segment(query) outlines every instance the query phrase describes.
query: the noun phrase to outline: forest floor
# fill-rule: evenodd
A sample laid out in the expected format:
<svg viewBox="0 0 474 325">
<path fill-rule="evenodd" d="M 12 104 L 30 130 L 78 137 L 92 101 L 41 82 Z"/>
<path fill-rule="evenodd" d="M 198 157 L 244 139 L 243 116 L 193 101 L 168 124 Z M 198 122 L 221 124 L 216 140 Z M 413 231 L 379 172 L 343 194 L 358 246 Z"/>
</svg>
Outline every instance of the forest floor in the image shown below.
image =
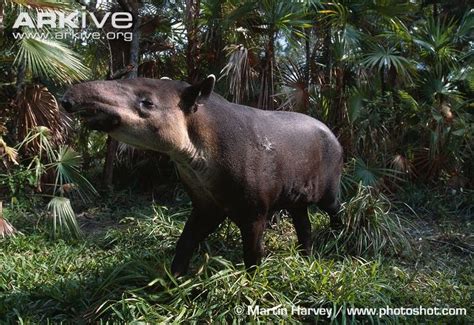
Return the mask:
<svg viewBox="0 0 474 325">
<path fill-rule="evenodd" d="M 146 196 L 132 196 L 125 192 L 116 193 L 86 208 L 82 207 L 77 215 L 85 236 L 77 240 L 51 240 L 38 215 L 27 211 L 6 209 L 7 218 L 22 232 L 13 238 L 0 239 L 0 323 L 72 322 L 81 323 L 109 321 L 116 322 L 146 321 L 151 322 L 261 322 L 284 320 L 289 323 L 304 321 L 344 323 L 362 322 L 407 323 L 474 323 L 473 293 L 474 275 L 473 255 L 472 192 L 438 194 L 427 190 L 409 194 L 410 205 L 396 204 L 410 222 L 411 251 L 405 254 L 367 258 L 317 254 L 307 259 L 295 251 L 296 237 L 288 217 L 269 227 L 265 236 L 266 256 L 262 264 L 254 274 L 245 273 L 242 263 L 240 236 L 237 228 L 227 222 L 203 244 L 193 258 L 189 274 L 179 279 L 174 278 L 168 273 L 175 245 L 191 207 L 184 201 L 165 206 L 154 203 Z M 426 316 L 388 315 L 400 313 L 402 308 L 416 308 L 423 313 L 423 308 L 465 308 L 466 315 Z M 366 316 L 350 316 L 348 308 L 374 308 L 378 315 Z M 321 226 L 322 215 L 312 212 L 313 224 Z M 316 315 L 310 308 L 326 308 L 329 315 Z"/>
</svg>

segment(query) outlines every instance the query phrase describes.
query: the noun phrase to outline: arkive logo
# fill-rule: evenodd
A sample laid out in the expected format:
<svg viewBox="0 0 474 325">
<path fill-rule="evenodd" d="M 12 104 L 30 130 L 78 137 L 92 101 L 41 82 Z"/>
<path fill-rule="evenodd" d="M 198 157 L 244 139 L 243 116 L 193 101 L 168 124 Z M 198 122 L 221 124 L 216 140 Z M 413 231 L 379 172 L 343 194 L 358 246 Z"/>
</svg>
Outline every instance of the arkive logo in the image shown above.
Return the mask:
<svg viewBox="0 0 474 325">
<path fill-rule="evenodd" d="M 52 11 L 50 12 L 37 12 L 34 16 L 30 16 L 28 12 L 21 12 L 16 19 L 13 25 L 13 29 L 18 31 L 12 33 L 15 39 L 27 39 L 29 38 L 46 40 L 51 39 L 61 40 L 70 39 L 86 41 L 104 39 L 112 40 L 121 39 L 127 42 L 131 41 L 133 37 L 132 31 L 126 31 L 133 26 L 133 17 L 131 13 L 127 12 L 106 12 L 98 17 L 93 13 L 85 11 L 81 12 L 77 11 L 69 13 Z M 103 29 L 106 24 L 114 29 L 113 31 L 104 31 Z M 89 25 L 103 31 L 91 30 L 86 29 Z M 25 32 L 18 28 L 25 27 Z"/>
<path fill-rule="evenodd" d="M 14 29 L 21 27 L 38 28 L 48 27 L 53 28 L 83 28 L 87 27 L 88 20 L 87 19 L 88 15 L 91 19 L 92 23 L 98 28 L 103 28 L 109 18 L 113 28 L 118 29 L 124 29 L 131 28 L 133 24 L 133 18 L 131 13 L 125 12 L 116 12 L 112 13 L 108 12 L 104 14 L 104 16 L 100 18 L 96 17 L 94 13 L 86 12 L 81 13 L 75 12 L 68 14 L 61 12 L 38 12 L 36 16 L 36 23 L 27 12 L 22 12 L 16 19 L 13 26 Z"/>
</svg>

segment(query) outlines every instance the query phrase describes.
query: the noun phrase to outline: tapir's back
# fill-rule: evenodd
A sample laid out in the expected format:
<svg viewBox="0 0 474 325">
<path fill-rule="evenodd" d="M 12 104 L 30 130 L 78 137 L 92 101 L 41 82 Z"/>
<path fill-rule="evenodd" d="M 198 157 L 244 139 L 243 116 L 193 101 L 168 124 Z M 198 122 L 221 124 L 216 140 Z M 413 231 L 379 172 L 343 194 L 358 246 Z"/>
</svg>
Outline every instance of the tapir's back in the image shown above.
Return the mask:
<svg viewBox="0 0 474 325">
<path fill-rule="evenodd" d="M 341 147 L 333 133 L 322 123 L 315 119 L 299 113 L 278 111 L 266 111 L 229 103 L 220 97 L 216 97 L 209 100 L 202 112 L 212 115 L 219 149 L 219 159 L 226 171 L 231 177 L 227 181 L 238 183 L 238 188 L 243 189 L 242 195 L 253 200 L 267 200 L 272 209 L 275 206 L 283 206 L 287 203 L 304 202 L 318 202 L 329 187 L 335 187 L 339 181 L 341 171 L 342 153 Z"/>
</svg>

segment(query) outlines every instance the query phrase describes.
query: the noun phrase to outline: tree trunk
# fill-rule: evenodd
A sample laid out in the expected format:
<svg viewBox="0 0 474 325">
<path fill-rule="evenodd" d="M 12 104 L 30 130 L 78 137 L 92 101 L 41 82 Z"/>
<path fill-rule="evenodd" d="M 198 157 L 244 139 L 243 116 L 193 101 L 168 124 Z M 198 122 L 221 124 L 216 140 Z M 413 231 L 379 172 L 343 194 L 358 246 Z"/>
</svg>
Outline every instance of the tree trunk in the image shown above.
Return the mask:
<svg viewBox="0 0 474 325">
<path fill-rule="evenodd" d="M 333 128 L 337 120 L 337 102 L 336 85 L 333 79 L 336 74 L 336 68 L 333 63 L 331 50 L 332 48 L 332 39 L 331 41 L 332 31 L 331 26 L 327 26 L 323 32 L 323 44 L 322 61 L 325 66 L 324 69 L 324 86 L 323 86 L 325 97 L 328 102 L 330 108 L 325 117 L 325 122 L 329 124 Z"/>
<path fill-rule="evenodd" d="M 344 123 L 345 119 L 344 120 L 345 104 L 346 100 L 345 99 L 345 72 L 343 67 L 335 65 L 334 69 L 335 89 L 334 114 L 333 113 L 334 119 L 332 124 L 337 135 L 339 132 L 340 126 Z"/>
<path fill-rule="evenodd" d="M 140 23 L 140 18 L 138 14 L 138 8 L 132 13 L 133 17 L 134 23 L 132 31 L 132 39 L 130 49 L 130 58 L 129 63 L 133 67 L 126 78 L 130 79 L 138 77 L 139 54 L 140 30 L 139 31 Z"/>
<path fill-rule="evenodd" d="M 134 23 L 132 29 L 132 40 L 129 46 L 129 52 L 127 56 L 123 52 L 124 48 L 118 43 L 109 43 L 112 49 L 112 53 L 115 57 L 112 58 L 111 63 L 110 74 L 111 78 L 120 78 L 123 74 L 118 72 L 124 69 L 127 78 L 136 78 L 138 73 L 139 51 L 140 34 L 139 29 L 140 25 L 140 21 L 138 13 L 140 3 L 136 1 L 132 2 L 120 1 L 120 4 L 123 9 L 132 13 Z M 118 147 L 118 142 L 114 139 L 108 136 L 107 141 L 107 149 L 103 174 L 104 179 L 104 183 L 109 190 L 112 189 L 113 181 L 113 169 Z M 128 71 L 127 66 L 131 68 Z M 119 57 L 121 53 L 123 57 Z M 119 54 L 118 58 L 116 54 Z"/>
<path fill-rule="evenodd" d="M 276 32 L 272 29 L 269 33 L 269 39 L 267 45 L 265 56 L 262 69 L 261 78 L 261 82 L 260 93 L 258 103 L 258 108 L 271 110 L 275 109 L 273 100 L 274 92 L 274 73 L 275 51 L 274 47 L 275 39 Z"/>
<path fill-rule="evenodd" d="M 188 77 L 188 81 L 191 83 L 196 83 L 199 79 L 199 72 L 198 68 L 200 59 L 200 42 L 198 38 L 198 22 L 200 6 L 200 0 L 186 0 L 185 11 L 185 24 L 187 32 L 187 37 L 188 43 L 186 49 L 186 62 Z"/>
<path fill-rule="evenodd" d="M 78 142 L 78 146 L 80 149 L 81 154 L 82 158 L 82 170 L 87 170 L 90 168 L 91 158 L 88 148 L 89 137 L 90 135 L 90 130 L 84 126 L 81 126 L 79 133 Z"/>
<path fill-rule="evenodd" d="M 310 44 L 311 30 L 310 28 L 306 28 L 304 29 L 305 37 L 305 71 L 304 69 L 305 85 L 305 86 L 307 90 L 309 86 L 310 76 L 311 56 L 310 48 Z"/>
<path fill-rule="evenodd" d="M 113 181 L 113 170 L 115 158 L 117 152 L 118 146 L 118 142 L 115 140 L 110 136 L 108 136 L 107 139 L 107 150 L 105 160 L 104 170 L 103 174 L 104 179 L 104 183 L 108 188 L 110 190 L 112 189 Z"/>
<path fill-rule="evenodd" d="M 325 66 L 325 84 L 330 86 L 332 83 L 332 76 L 331 72 L 332 68 L 331 47 L 331 28 L 329 25 L 326 30 L 326 33 L 324 37 L 324 50 L 323 59 Z"/>
<path fill-rule="evenodd" d="M 385 77 L 385 68 L 381 68 L 383 69 L 380 69 L 380 76 L 381 88 L 381 92 L 383 96 L 386 90 Z"/>
<path fill-rule="evenodd" d="M 211 71 L 217 76 L 225 64 L 225 59 L 226 57 L 224 51 L 225 42 L 223 38 L 223 30 L 222 23 L 223 19 L 222 14 L 222 2 L 218 1 L 217 6 L 216 12 L 217 12 L 216 22 L 214 22 L 212 29 L 212 36 L 211 41 L 209 45 L 208 51 L 212 56 L 208 62 L 210 66 Z"/>
<path fill-rule="evenodd" d="M 0 3 L 0 36 L 4 37 L 3 36 L 4 24 L 3 25 L 4 19 L 4 4 L 2 0 Z"/>
<path fill-rule="evenodd" d="M 15 102 L 17 101 L 23 89 L 25 81 L 26 69 L 25 63 L 23 61 L 19 63 L 17 70 L 15 88 L 16 86 Z M 11 121 L 14 126 L 14 132 L 12 132 L 13 141 L 15 142 L 24 140 L 20 138 L 20 120 L 18 117 L 18 110 L 14 110 Z"/>
</svg>

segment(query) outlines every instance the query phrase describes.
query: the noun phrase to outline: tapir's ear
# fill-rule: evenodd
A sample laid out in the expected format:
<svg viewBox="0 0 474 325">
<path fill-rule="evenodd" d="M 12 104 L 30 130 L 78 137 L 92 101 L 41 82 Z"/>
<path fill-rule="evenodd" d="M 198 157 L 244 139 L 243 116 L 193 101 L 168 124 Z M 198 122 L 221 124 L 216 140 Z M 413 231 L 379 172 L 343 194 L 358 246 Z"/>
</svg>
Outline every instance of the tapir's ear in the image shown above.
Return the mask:
<svg viewBox="0 0 474 325">
<path fill-rule="evenodd" d="M 204 80 L 200 83 L 200 95 L 198 95 L 202 98 L 208 98 L 211 94 L 214 88 L 215 82 L 216 82 L 216 78 L 214 74 L 211 74 Z"/>
<path fill-rule="evenodd" d="M 183 109 L 187 112 L 195 112 L 198 107 L 198 103 L 200 99 L 207 99 L 211 94 L 215 85 L 216 77 L 212 74 L 207 77 L 207 78 L 200 82 L 194 85 L 187 87 L 183 92 L 181 100 L 181 105 Z"/>
</svg>

